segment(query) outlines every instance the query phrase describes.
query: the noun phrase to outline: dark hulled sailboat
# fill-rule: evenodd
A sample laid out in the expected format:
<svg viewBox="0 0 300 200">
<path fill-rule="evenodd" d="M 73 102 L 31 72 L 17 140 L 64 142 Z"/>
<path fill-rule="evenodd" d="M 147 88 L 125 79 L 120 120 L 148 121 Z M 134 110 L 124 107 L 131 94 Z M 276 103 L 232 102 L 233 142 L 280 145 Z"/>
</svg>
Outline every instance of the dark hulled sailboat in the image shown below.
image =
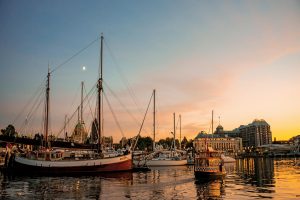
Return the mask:
<svg viewBox="0 0 300 200">
<path fill-rule="evenodd" d="M 53 149 L 48 146 L 48 133 L 49 103 L 50 81 L 50 72 L 48 72 L 47 79 L 46 99 L 45 114 L 45 146 L 38 151 L 31 151 L 25 154 L 17 153 L 9 167 L 7 170 L 14 173 L 31 174 L 60 175 L 75 174 L 93 174 L 105 172 L 112 172 L 127 171 L 132 169 L 132 155 L 130 151 L 126 151 L 113 157 L 104 157 L 101 141 L 102 129 L 102 104 L 101 106 L 103 87 L 102 85 L 103 81 L 102 67 L 103 55 L 103 36 L 101 36 L 100 67 L 100 73 L 98 81 L 98 107 L 97 111 L 98 135 L 98 150 L 77 150 Z"/>
</svg>

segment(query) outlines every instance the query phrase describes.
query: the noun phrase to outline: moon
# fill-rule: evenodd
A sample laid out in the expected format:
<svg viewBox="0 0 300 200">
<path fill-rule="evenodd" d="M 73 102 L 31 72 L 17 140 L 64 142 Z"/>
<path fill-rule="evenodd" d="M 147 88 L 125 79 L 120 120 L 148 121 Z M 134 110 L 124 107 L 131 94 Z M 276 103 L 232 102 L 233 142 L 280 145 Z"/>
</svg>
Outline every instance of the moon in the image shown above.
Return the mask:
<svg viewBox="0 0 300 200">
<path fill-rule="evenodd" d="M 86 70 L 86 66 L 83 66 L 82 69 L 84 72 Z"/>
</svg>

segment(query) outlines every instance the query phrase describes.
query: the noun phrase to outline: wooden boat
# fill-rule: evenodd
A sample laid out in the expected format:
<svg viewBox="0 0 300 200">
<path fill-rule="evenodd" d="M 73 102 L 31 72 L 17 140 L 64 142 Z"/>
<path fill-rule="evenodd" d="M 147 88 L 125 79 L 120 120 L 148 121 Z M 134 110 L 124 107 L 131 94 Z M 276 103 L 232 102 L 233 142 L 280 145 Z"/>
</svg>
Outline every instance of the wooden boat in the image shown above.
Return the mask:
<svg viewBox="0 0 300 200">
<path fill-rule="evenodd" d="M 221 158 L 221 153 L 214 150 L 210 147 L 208 147 L 206 151 L 196 153 L 195 156 L 194 174 L 196 179 L 202 179 L 213 178 L 222 177 L 226 175 L 226 174 L 223 162 Z"/>
<path fill-rule="evenodd" d="M 98 81 L 98 104 L 97 108 L 98 136 L 98 148 L 93 151 L 88 151 L 76 150 L 72 151 L 52 149 L 48 144 L 48 129 L 49 109 L 50 73 L 48 70 L 46 94 L 45 117 L 45 130 L 44 134 L 45 142 L 45 147 L 37 151 L 30 151 L 26 153 L 16 153 L 11 156 L 13 156 L 9 163 L 6 164 L 6 170 L 13 173 L 24 174 L 28 175 L 33 174 L 59 175 L 76 174 L 85 174 L 107 172 L 114 172 L 127 171 L 132 169 L 132 153 L 128 150 L 112 157 L 106 157 L 102 147 L 101 141 L 103 116 L 101 101 L 102 103 L 103 87 L 102 66 L 103 44 L 103 36 L 101 36 L 101 40 L 100 73 Z"/>
</svg>

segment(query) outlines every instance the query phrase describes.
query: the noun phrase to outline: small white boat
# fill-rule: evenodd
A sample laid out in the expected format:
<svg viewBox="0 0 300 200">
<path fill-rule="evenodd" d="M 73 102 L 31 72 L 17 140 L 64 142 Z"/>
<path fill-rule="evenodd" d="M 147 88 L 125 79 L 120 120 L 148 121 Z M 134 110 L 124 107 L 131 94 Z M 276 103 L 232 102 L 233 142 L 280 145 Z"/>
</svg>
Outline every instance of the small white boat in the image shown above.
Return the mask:
<svg viewBox="0 0 300 200">
<path fill-rule="evenodd" d="M 228 156 L 226 156 L 223 154 L 221 154 L 221 158 L 224 164 L 225 163 L 233 163 L 237 161 L 233 158 Z"/>
<path fill-rule="evenodd" d="M 151 154 L 144 157 L 140 157 L 140 159 L 134 159 L 134 164 L 138 166 L 138 165 L 157 166 L 176 166 L 185 165 L 187 164 L 187 160 L 183 154 L 179 151 L 171 151 L 164 150 L 160 151 L 157 151 Z"/>
</svg>

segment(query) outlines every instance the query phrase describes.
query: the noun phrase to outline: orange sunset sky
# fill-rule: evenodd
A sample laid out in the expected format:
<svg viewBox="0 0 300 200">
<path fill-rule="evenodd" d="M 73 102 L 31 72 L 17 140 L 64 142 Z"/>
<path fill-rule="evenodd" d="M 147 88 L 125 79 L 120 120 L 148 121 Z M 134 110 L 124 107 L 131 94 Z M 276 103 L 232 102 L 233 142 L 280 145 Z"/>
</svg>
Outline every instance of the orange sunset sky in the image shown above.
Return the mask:
<svg viewBox="0 0 300 200">
<path fill-rule="evenodd" d="M 156 89 L 157 119 L 157 139 L 170 137 L 173 126 L 173 112 L 182 115 L 182 135 L 192 140 L 200 131 L 210 131 L 211 109 L 215 114 L 215 128 L 220 122 L 226 131 L 251 123 L 255 118 L 264 119 L 270 124 L 273 138 L 279 140 L 288 139 L 300 133 L 300 5 L 299 1 L 141 1 L 129 4 L 124 1 L 95 1 L 88 4 L 82 1 L 74 2 L 70 8 L 68 1 L 46 2 L 0 2 L 1 43 L 0 48 L 0 129 L 4 128 L 11 123 L 22 133 L 26 135 L 42 132 L 43 95 L 42 90 L 45 85 L 48 64 L 54 69 L 99 36 L 102 31 L 105 39 L 104 52 L 104 79 L 106 83 L 104 90 L 119 121 L 122 132 L 116 125 L 106 102 L 104 102 L 104 132 L 107 136 L 112 135 L 117 142 L 122 136 L 131 137 L 137 134 L 145 111 L 153 89 Z M 80 103 L 80 82 L 84 80 L 87 93 L 93 86 L 98 78 L 99 54 L 99 41 L 96 41 L 77 56 L 51 74 L 51 121 L 50 132 L 55 135 L 63 128 L 65 115 L 71 116 Z M 84 106 L 84 120 L 89 131 L 96 102 L 94 97 Z M 152 136 L 152 108 L 151 106 L 141 136 Z M 71 133 L 77 119 L 77 113 L 67 129 Z M 34 107 L 30 122 L 24 127 L 24 121 Z M 34 94 L 40 95 L 35 103 Z M 40 106 L 30 106 L 40 102 Z M 81 70 L 84 65 L 87 70 Z"/>
</svg>

